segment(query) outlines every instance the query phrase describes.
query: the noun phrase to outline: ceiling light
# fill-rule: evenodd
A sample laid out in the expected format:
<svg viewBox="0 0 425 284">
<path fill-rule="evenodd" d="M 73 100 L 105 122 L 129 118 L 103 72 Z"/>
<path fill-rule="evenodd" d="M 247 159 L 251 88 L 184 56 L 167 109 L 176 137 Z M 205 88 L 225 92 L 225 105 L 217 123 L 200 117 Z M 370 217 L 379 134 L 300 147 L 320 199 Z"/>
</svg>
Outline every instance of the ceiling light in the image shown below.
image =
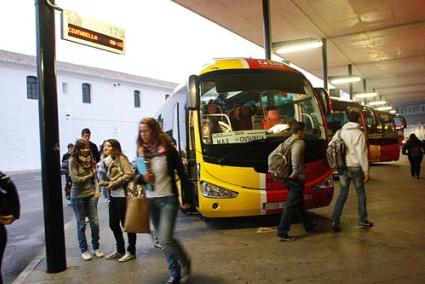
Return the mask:
<svg viewBox="0 0 425 284">
<path fill-rule="evenodd" d="M 389 112 L 393 114 L 396 114 L 398 112 L 395 110 L 390 110 Z"/>
<path fill-rule="evenodd" d="M 352 83 L 357 82 L 361 80 L 361 77 L 357 76 L 330 76 L 329 79 L 331 83 L 332 84 L 336 85 L 341 84 Z"/>
<path fill-rule="evenodd" d="M 383 106 L 375 108 L 380 111 L 387 111 L 392 109 L 392 107 L 390 106 Z"/>
<path fill-rule="evenodd" d="M 368 92 L 366 93 L 358 93 L 353 96 L 358 99 L 365 98 L 369 98 L 374 97 L 379 95 L 375 92 Z"/>
<path fill-rule="evenodd" d="M 275 49 L 275 52 L 281 54 L 295 52 L 310 49 L 320 47 L 323 45 L 322 40 L 318 39 L 313 39 L 309 38 L 311 39 L 303 39 L 299 40 L 287 41 L 277 42 L 272 44 L 273 49 Z"/>
<path fill-rule="evenodd" d="M 383 105 L 387 103 L 386 101 L 382 100 L 378 101 L 372 101 L 367 104 L 371 106 Z"/>
</svg>

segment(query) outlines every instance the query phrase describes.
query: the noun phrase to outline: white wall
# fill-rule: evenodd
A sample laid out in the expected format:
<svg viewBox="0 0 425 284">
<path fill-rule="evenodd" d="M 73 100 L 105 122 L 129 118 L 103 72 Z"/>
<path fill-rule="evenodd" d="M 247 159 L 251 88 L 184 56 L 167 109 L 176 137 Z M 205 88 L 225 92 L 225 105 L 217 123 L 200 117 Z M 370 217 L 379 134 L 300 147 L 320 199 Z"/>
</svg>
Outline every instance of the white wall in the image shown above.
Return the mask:
<svg viewBox="0 0 425 284">
<path fill-rule="evenodd" d="M 86 127 L 91 129 L 92 135 L 91 140 L 98 145 L 105 139 L 114 138 L 120 141 L 124 152 L 130 159 L 135 156 L 136 150 L 135 141 L 137 134 L 138 123 L 144 116 L 152 116 L 163 102 L 166 93 L 171 93 L 172 89 L 154 87 L 123 82 L 118 82 L 94 77 L 82 76 L 70 73 L 64 73 L 57 76 L 59 125 L 61 156 L 65 153 L 67 144 L 72 143 L 81 136 L 81 130 Z M 26 76 L 36 76 L 35 68 L 1 64 L 0 69 L 0 146 L 2 150 L 0 161 L 0 169 L 4 171 L 12 171 L 40 169 L 40 154 L 38 108 L 38 100 L 27 99 Z M 89 83 L 91 87 L 91 104 L 82 104 L 82 83 Z M 141 94 L 141 108 L 134 108 L 134 90 L 139 90 Z M 68 93 L 64 95 L 62 87 L 63 82 L 68 83 Z"/>
</svg>

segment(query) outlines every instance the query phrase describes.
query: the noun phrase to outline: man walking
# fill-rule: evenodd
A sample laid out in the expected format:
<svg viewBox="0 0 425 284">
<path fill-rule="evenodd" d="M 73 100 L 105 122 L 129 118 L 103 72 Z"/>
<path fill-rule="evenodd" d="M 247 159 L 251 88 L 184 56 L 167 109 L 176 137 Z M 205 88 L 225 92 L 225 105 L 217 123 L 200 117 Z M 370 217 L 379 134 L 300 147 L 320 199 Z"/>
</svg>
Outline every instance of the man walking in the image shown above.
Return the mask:
<svg viewBox="0 0 425 284">
<path fill-rule="evenodd" d="M 342 127 L 340 135 L 345 145 L 345 161 L 346 167 L 342 169 L 338 169 L 340 184 L 340 193 L 336 202 L 333 214 L 332 227 L 335 232 L 341 232 L 340 219 L 348 194 L 350 183 L 352 180 L 357 191 L 358 200 L 359 227 L 367 228 L 373 226 L 372 222 L 368 221 L 368 217 L 366 207 L 365 183 L 369 180 L 369 171 L 368 154 L 365 136 L 363 132 L 360 128 L 359 120 L 360 116 L 359 112 L 352 111 L 348 113 L 348 122 Z M 334 135 L 330 143 L 337 138 L 338 135 Z"/>
<path fill-rule="evenodd" d="M 290 151 L 292 171 L 288 179 L 283 180 L 288 188 L 288 194 L 278 228 L 278 236 L 281 241 L 291 241 L 296 239 L 296 237 L 288 235 L 290 228 L 290 222 L 294 214 L 296 214 L 302 222 L 306 232 L 312 232 L 316 230 L 318 224 L 314 224 L 306 213 L 304 205 L 304 197 L 303 195 L 305 182 L 304 165 L 304 160 L 305 142 L 303 141 L 305 124 L 301 122 L 294 121 L 292 125 L 292 136 L 287 139 L 284 143 L 284 146 L 291 147 Z"/>
<path fill-rule="evenodd" d="M 20 206 L 18 194 L 16 188 L 14 184 L 8 176 L 1 172 L 0 173 L 0 283 L 2 284 L 3 282 L 1 275 L 1 267 L 3 256 L 5 249 L 7 241 L 7 233 L 4 225 L 9 225 L 19 218 L 20 214 Z"/>
<path fill-rule="evenodd" d="M 100 156 L 97 145 L 93 143 L 90 141 L 91 133 L 90 129 L 88 128 L 84 128 L 81 133 L 82 139 L 86 140 L 90 145 L 92 155 L 95 163 L 99 162 L 100 160 Z"/>
</svg>

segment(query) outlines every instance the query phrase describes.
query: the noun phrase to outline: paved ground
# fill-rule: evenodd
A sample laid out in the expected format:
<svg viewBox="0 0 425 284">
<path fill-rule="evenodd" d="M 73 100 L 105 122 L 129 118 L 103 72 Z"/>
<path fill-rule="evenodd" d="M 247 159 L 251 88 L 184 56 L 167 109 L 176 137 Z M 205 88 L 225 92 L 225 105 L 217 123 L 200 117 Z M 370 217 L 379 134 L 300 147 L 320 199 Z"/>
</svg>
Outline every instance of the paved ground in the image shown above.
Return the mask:
<svg viewBox="0 0 425 284">
<path fill-rule="evenodd" d="M 300 224 L 293 224 L 292 232 L 300 237 L 296 242 L 284 243 L 277 240 L 274 230 L 278 217 L 239 218 L 209 221 L 205 223 L 196 216 L 179 215 L 177 234 L 193 259 L 193 278 L 191 283 L 287 283 L 425 283 L 425 236 L 424 232 L 425 220 L 425 179 L 416 180 L 410 177 L 406 159 L 404 157 L 400 162 L 377 165 L 372 168 L 372 179 L 367 185 L 368 209 L 370 218 L 376 225 L 370 230 L 358 229 L 357 210 L 355 191 L 351 190 L 342 221 L 342 233 L 330 233 L 331 207 L 312 210 L 311 214 L 321 222 L 319 233 L 311 235 L 304 234 Z M 137 259 L 126 263 L 97 259 L 88 262 L 82 261 L 77 248 L 75 225 L 73 221 L 66 231 L 66 241 L 68 270 L 55 274 L 45 274 L 45 261 L 44 257 L 25 277 L 19 278 L 17 283 L 162 283 L 168 278 L 165 260 L 161 251 L 152 247 L 150 236 L 138 235 Z M 101 247 L 107 253 L 114 248 L 113 236 L 107 226 L 107 214 L 101 213 Z M 99 208 L 104 208 L 103 204 L 99 204 Z M 265 226 L 270 230 L 261 230 Z"/>
</svg>

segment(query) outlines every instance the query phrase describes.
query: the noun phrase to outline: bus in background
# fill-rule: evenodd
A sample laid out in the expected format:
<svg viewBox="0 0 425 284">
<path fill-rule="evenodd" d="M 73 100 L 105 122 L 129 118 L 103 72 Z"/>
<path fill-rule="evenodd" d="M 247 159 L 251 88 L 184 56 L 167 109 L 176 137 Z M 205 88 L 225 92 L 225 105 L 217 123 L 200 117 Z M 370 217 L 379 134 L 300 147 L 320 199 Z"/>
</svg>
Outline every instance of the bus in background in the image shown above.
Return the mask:
<svg viewBox="0 0 425 284">
<path fill-rule="evenodd" d="M 327 91 L 322 88 L 314 88 L 321 98 L 321 102 L 326 112 L 327 122 L 329 134 L 330 137 L 348 121 L 347 114 L 349 110 L 355 111 L 359 111 L 361 119 L 360 124 L 365 131 L 368 146 L 369 162 L 377 162 L 398 161 L 400 154 L 400 150 L 398 144 L 397 132 L 394 120 L 394 115 L 390 114 L 389 112 L 379 111 L 367 106 L 363 106 L 356 102 L 352 101 L 346 101 L 330 97 L 327 92 Z"/>
<path fill-rule="evenodd" d="M 329 205 L 332 199 L 334 190 L 331 170 L 327 165 L 325 152 L 327 145 L 326 123 L 316 95 L 310 83 L 301 73 L 286 65 L 271 60 L 234 58 L 235 59 L 216 59 L 208 65 L 197 75 L 190 76 L 188 83 L 177 88 L 164 104 L 158 114 L 158 119 L 162 124 L 164 130 L 176 140 L 178 149 L 184 152 L 188 162 L 188 170 L 193 196 L 193 205 L 205 218 L 234 217 L 273 214 L 280 213 L 287 195 L 287 190 L 282 181 L 275 180 L 268 172 L 267 157 L 279 144 L 291 136 L 290 125 L 293 120 L 302 121 L 306 124 L 305 135 L 306 148 L 305 155 L 306 184 L 304 194 L 306 208 L 315 208 Z"/>
<path fill-rule="evenodd" d="M 368 134 L 365 130 L 367 129 L 366 124 L 366 120 L 362 112 L 362 107 L 359 103 L 352 101 L 341 100 L 341 99 L 329 96 L 327 92 L 324 88 L 315 88 L 316 92 L 318 93 L 321 98 L 321 102 L 326 115 L 328 134 L 329 132 L 329 138 L 333 136 L 337 130 L 341 129 L 344 124 L 348 122 L 348 111 L 354 111 L 359 112 L 361 121 L 360 122 L 361 128 L 363 129 L 367 140 Z"/>
<path fill-rule="evenodd" d="M 405 141 L 404 130 L 407 126 L 407 123 L 404 117 L 398 114 L 395 114 L 394 117 L 395 124 L 399 141 L 399 145 L 401 146 L 403 145 L 403 141 Z"/>
<path fill-rule="evenodd" d="M 368 106 L 362 106 L 362 111 L 366 120 L 366 124 L 368 135 L 369 153 L 371 162 L 382 162 L 395 161 L 399 160 L 400 154 L 399 140 L 394 120 L 394 116 L 390 112 L 376 110 Z"/>
</svg>

